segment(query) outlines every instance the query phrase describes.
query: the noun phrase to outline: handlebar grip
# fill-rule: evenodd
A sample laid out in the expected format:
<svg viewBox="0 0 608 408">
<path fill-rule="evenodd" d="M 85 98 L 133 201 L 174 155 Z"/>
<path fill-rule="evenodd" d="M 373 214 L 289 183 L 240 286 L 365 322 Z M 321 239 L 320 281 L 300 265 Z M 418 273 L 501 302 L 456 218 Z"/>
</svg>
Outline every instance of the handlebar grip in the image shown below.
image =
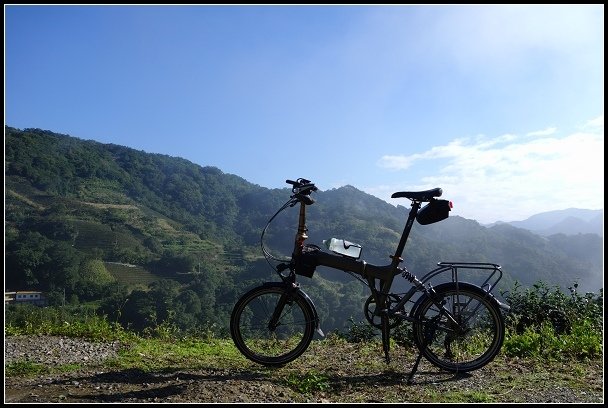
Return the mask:
<svg viewBox="0 0 608 408">
<path fill-rule="evenodd" d="M 316 191 L 317 189 L 317 188 L 313 183 L 309 183 L 307 184 L 306 184 L 299 186 L 300 190 L 305 190 L 310 189 L 312 191 Z"/>
<path fill-rule="evenodd" d="M 286 179 L 286 183 L 293 185 L 295 185 L 298 183 L 294 181 L 288 179 L 287 181 Z"/>
</svg>

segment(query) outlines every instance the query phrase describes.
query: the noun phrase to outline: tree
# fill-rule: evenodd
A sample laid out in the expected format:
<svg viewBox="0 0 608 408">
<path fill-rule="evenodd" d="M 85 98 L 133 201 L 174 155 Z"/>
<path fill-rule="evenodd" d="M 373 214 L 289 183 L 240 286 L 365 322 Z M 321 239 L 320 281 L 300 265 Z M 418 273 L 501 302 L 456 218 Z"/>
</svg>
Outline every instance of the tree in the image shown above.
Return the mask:
<svg viewBox="0 0 608 408">
<path fill-rule="evenodd" d="M 20 290 L 37 288 L 41 283 L 39 273 L 39 269 L 50 261 L 50 257 L 48 253 L 49 248 L 53 245 L 53 241 L 48 239 L 37 232 L 26 232 L 18 236 L 17 241 L 7 243 L 6 266 L 5 275 L 6 289 Z"/>
<path fill-rule="evenodd" d="M 156 308 L 156 302 L 152 295 L 149 292 L 140 290 L 134 290 L 127 299 L 122 309 L 122 313 L 120 314 L 119 321 L 124 327 L 140 332 L 149 327 L 153 327 L 158 324 L 158 320 Z"/>
<path fill-rule="evenodd" d="M 99 298 L 103 292 L 103 288 L 116 280 L 109 272 L 102 261 L 98 259 L 86 259 L 81 262 L 78 272 L 78 279 L 75 286 L 75 292 L 82 298 L 88 300 L 93 300 Z"/>
</svg>

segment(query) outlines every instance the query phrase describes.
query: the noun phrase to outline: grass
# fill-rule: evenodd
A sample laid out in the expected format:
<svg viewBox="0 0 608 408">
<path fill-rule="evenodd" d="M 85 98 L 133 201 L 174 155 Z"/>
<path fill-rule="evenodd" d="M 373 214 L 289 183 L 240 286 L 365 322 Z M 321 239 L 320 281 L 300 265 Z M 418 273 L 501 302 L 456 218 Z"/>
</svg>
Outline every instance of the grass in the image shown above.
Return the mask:
<svg viewBox="0 0 608 408">
<path fill-rule="evenodd" d="M 241 387 L 263 386 L 272 390 L 289 388 L 291 394 L 282 394 L 308 401 L 337 402 L 432 403 L 436 402 L 459 403 L 597 402 L 603 399 L 603 341 L 600 333 L 585 321 L 575 324 L 570 332 L 558 335 L 547 324 L 535 329 L 531 327 L 520 333 L 508 330 L 503 348 L 493 362 L 473 373 L 455 375 L 438 370 L 423 359 L 411 385 L 406 380 L 418 355 L 416 349 L 391 342 L 391 363 L 385 363 L 381 342 L 377 338 L 354 343 L 338 333 L 330 333 L 324 340 L 314 340 L 304 354 L 294 361 L 281 367 L 269 368 L 253 363 L 240 354 L 230 338 L 219 338 L 210 330 L 192 334 L 181 334 L 164 325 L 136 334 L 80 308 L 76 310 L 79 319 L 69 320 L 62 312 L 32 307 L 13 317 L 12 322 L 5 325 L 5 335 L 55 335 L 85 338 L 90 341 L 118 341 L 124 345 L 117 357 L 105 361 L 94 369 L 122 376 L 142 373 L 153 379 L 168 373 L 185 373 L 229 382 L 230 388 L 226 392 L 240 393 Z M 5 377 L 36 377 L 49 374 L 77 372 L 89 368 L 78 364 L 48 366 L 24 360 L 5 363 Z"/>
<path fill-rule="evenodd" d="M 282 367 L 272 368 L 260 366 L 249 361 L 240 354 L 230 339 L 205 338 L 201 339 L 187 337 L 174 339 L 130 337 L 126 348 L 120 351 L 118 357 L 104 362 L 102 370 L 123 373 L 146 373 L 152 377 L 164 373 L 203 372 L 224 373 L 233 386 L 234 377 L 252 378 L 244 381 L 259 381 L 289 388 L 294 392 L 307 398 L 326 400 L 332 402 L 379 402 L 394 403 L 403 401 L 424 403 L 435 402 L 460 403 L 529 402 L 530 392 L 539 395 L 564 388 L 582 393 L 598 392 L 603 374 L 601 361 L 595 360 L 563 362 L 532 358 L 511 358 L 502 353 L 479 373 L 457 376 L 437 370 L 423 360 L 416 376 L 414 385 L 407 385 L 405 379 L 417 354 L 415 350 L 396 346 L 391 350 L 392 360 L 388 365 L 384 361 L 380 344 L 376 341 L 353 344 L 332 336 L 325 340 L 315 340 L 300 358 Z M 77 365 L 50 367 L 25 361 L 20 361 L 5 365 L 5 376 L 31 377 L 75 371 L 84 367 Z"/>
<path fill-rule="evenodd" d="M 219 368 L 233 367 L 235 362 L 241 359 L 241 355 L 230 340 L 221 340 L 217 339 L 206 341 L 202 341 L 194 339 L 186 339 L 170 342 L 160 339 L 140 339 L 120 354 L 120 358 L 113 363 L 114 368 L 129 369 L 136 368 L 146 372 L 158 370 L 186 369 L 194 370 L 212 366 Z"/>
<path fill-rule="evenodd" d="M 31 362 L 26 360 L 22 360 L 11 363 L 5 364 L 5 376 L 31 376 L 46 373 L 50 370 L 42 364 L 36 363 Z"/>
<path fill-rule="evenodd" d="M 285 383 L 293 389 L 301 393 L 308 394 L 315 391 L 325 391 L 331 388 L 328 376 L 315 370 L 311 370 L 301 374 L 293 372 L 289 374 L 285 380 Z"/>
</svg>

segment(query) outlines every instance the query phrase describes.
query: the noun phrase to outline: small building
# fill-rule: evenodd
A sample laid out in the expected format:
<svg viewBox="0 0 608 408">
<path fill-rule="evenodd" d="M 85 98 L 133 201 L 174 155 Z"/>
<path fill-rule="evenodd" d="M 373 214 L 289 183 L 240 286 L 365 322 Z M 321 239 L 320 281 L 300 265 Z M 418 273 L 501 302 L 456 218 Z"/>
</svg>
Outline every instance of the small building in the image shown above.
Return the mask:
<svg viewBox="0 0 608 408">
<path fill-rule="evenodd" d="M 30 303 L 39 306 L 45 306 L 49 303 L 46 298 L 42 292 L 38 291 L 16 291 L 14 292 L 5 292 L 5 304 L 11 304 Z"/>
</svg>

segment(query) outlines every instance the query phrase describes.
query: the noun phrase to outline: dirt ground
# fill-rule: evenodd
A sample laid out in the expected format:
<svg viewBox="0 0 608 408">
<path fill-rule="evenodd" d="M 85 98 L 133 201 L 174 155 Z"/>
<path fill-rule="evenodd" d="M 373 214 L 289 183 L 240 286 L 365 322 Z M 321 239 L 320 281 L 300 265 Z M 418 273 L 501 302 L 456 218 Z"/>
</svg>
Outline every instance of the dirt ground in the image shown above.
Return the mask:
<svg viewBox="0 0 608 408">
<path fill-rule="evenodd" d="M 302 357 L 284 367 L 270 369 L 246 362 L 226 367 L 207 367 L 196 370 L 174 367 L 148 372 L 137 369 L 112 369 L 93 359 L 77 371 L 61 374 L 5 377 L 5 403 L 292 403 L 370 403 L 403 402 L 555 403 L 603 403 L 603 361 L 571 364 L 540 364 L 499 357 L 484 368 L 468 374 L 455 375 L 438 370 L 423 360 L 411 383 L 406 380 L 416 357 L 400 348 L 392 351 L 393 361 L 388 365 L 377 364 L 380 355 L 365 355 L 353 344 L 338 349 L 311 347 Z M 40 354 L 43 361 L 59 354 L 65 359 L 89 347 L 89 352 L 94 353 L 89 344 L 62 344 L 61 353 L 54 352 L 50 340 L 41 338 Z M 33 352 L 28 350 L 28 358 L 34 359 Z M 304 388 L 307 380 L 310 385 L 309 390 Z M 5 338 L 5 365 L 7 347 Z M 300 379 L 294 383 L 290 378 Z"/>
</svg>

